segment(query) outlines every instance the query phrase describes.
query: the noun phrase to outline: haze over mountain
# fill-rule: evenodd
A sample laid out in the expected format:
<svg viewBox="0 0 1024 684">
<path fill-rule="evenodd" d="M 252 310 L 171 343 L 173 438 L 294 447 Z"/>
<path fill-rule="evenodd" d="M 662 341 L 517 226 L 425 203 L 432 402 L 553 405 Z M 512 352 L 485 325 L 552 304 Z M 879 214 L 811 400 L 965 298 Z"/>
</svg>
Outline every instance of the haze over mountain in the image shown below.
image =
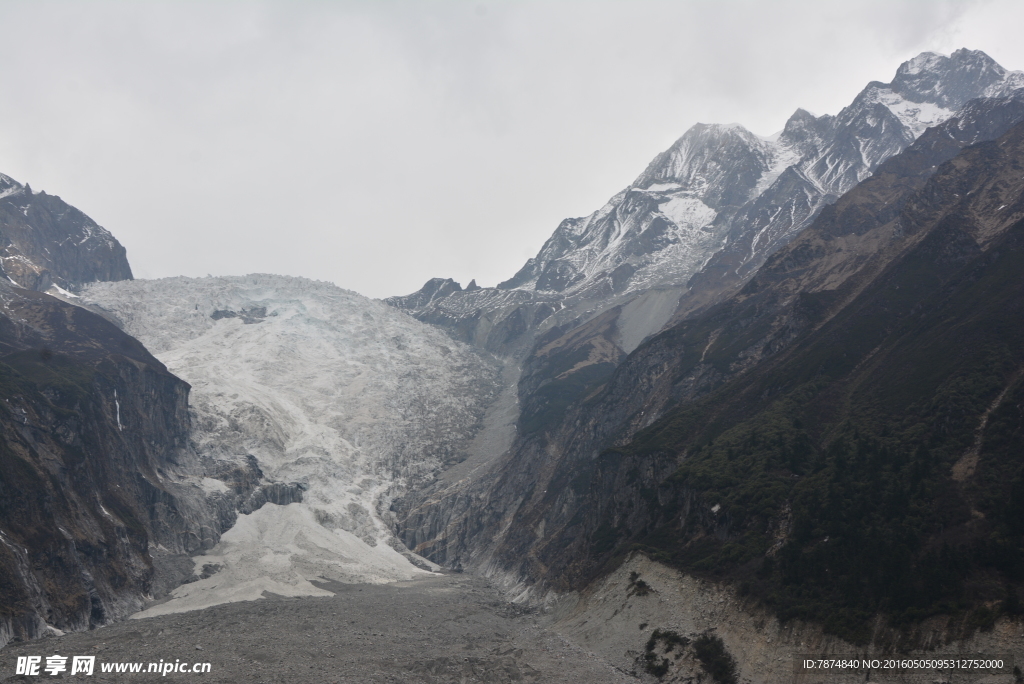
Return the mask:
<svg viewBox="0 0 1024 684">
<path fill-rule="evenodd" d="M 784 0 L 775 3 L 637 2 L 332 3 L 268 1 L 253 3 L 44 5 L 15 2 L 0 35 L 12 53 L 40 55 L 0 74 L 0 88 L 15 95 L 0 103 L 0 171 L 82 208 L 126 246 L 136 278 L 265 272 L 327 280 L 374 298 L 407 294 L 435 275 L 490 286 L 507 279 L 535 254 L 563 217 L 586 216 L 625 186 L 694 122 L 739 123 L 760 136 L 779 131 L 798 105 L 816 114 L 837 113 L 871 80 L 889 81 L 900 62 L 927 49 L 946 54 L 959 47 L 980 48 L 1007 67 L 1022 68 L 1024 51 L 1012 27 L 1024 21 L 1024 9 L 1011 0 L 896 2 L 876 0 L 836 3 Z M 282 228 L 295 239 L 276 242 Z"/>
</svg>

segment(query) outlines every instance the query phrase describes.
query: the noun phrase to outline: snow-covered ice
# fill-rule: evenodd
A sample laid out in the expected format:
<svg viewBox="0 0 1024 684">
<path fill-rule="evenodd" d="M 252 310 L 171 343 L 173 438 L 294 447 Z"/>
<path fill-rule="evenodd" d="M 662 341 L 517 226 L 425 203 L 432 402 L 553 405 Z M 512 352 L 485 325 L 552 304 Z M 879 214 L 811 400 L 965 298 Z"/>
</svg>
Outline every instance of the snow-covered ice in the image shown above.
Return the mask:
<svg viewBox="0 0 1024 684">
<path fill-rule="evenodd" d="M 718 213 L 699 199 L 679 195 L 659 204 L 659 211 L 678 227 L 692 230 L 701 228 L 710 224 L 715 218 Z"/>
<path fill-rule="evenodd" d="M 258 276 L 93 283 L 81 293 L 85 301 L 110 312 L 174 373 L 192 385 L 190 404 L 194 446 L 203 457 L 236 463 L 255 456 L 267 482 L 299 483 L 306 487 L 302 502 L 282 506 L 268 504 L 239 520 L 206 555 L 195 557 L 197 576 L 204 566 L 221 566 L 212 576 L 178 587 L 171 600 L 139 615 L 191 610 L 230 601 L 256 599 L 265 591 L 283 595 L 321 595 L 311 580 L 382 582 L 406 579 L 423 572 L 392 548 L 394 541 L 387 519 L 389 501 L 412 483 L 430 478 L 470 438 L 495 389 L 496 362 L 394 308 L 326 283 L 280 276 Z M 227 489 L 221 481 L 194 472 L 194 484 L 213 497 Z"/>
</svg>

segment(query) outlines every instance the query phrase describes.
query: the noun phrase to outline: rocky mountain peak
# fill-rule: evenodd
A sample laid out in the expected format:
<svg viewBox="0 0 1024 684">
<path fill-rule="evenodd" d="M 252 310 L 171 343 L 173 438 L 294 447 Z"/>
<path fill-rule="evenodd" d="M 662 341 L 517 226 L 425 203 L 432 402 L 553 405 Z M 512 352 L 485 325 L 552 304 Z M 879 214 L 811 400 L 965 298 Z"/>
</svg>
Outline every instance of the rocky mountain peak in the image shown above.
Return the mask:
<svg viewBox="0 0 1024 684">
<path fill-rule="evenodd" d="M 455 292 L 459 292 L 463 291 L 461 284 L 450 278 L 432 278 L 426 282 L 422 288 L 415 293 L 406 297 L 398 298 L 403 300 L 403 305 L 399 308 L 416 308 L 426 306 L 437 299 L 445 297 Z"/>
<path fill-rule="evenodd" d="M 969 100 L 984 94 L 986 89 L 1005 80 L 1009 72 L 983 52 L 964 48 L 954 52 L 949 56 L 926 52 L 902 64 L 888 88 L 911 101 L 919 103 L 930 102 L 948 109 L 961 107 Z"/>
<path fill-rule="evenodd" d="M 756 183 L 767 154 L 762 140 L 739 124 L 708 124 L 698 123 L 693 126 L 667 150 L 656 157 L 631 186 L 644 189 L 671 183 L 690 188 L 699 199 L 713 207 L 737 203 L 740 198 L 744 199 Z"/>
<path fill-rule="evenodd" d="M 1024 84 L 1022 72 L 1009 72 L 981 51 L 958 50 L 949 57 L 932 53 L 924 53 L 902 64 L 891 82 L 887 84 L 876 81 L 869 83 L 852 104 L 839 114 L 839 121 L 850 121 L 872 110 L 884 115 L 877 105 L 882 105 L 891 112 L 912 138 L 918 137 L 925 129 L 943 122 L 971 100 L 980 97 L 1005 95 Z"/>
<path fill-rule="evenodd" d="M 891 83 L 871 82 L 839 114 L 818 116 L 798 108 L 779 134 L 763 139 L 738 124 L 695 124 L 670 147 L 655 157 L 634 182 L 589 216 L 563 220 L 538 252 L 510 279 L 493 288 L 470 292 L 433 280 L 420 292 L 387 300 L 419 318 L 450 327 L 464 341 L 486 338 L 485 344 L 506 348 L 511 340 L 537 326 L 561 325 L 580 316 L 586 318 L 655 290 L 674 290 L 681 312 L 701 308 L 743 283 L 769 256 L 801 232 L 823 208 L 870 176 L 883 162 L 907 148 L 929 128 L 951 119 L 969 102 L 980 97 L 1005 97 L 1024 88 L 1024 73 L 1008 71 L 982 52 L 960 49 L 949 56 L 925 52 L 901 65 Z M 650 333 L 665 322 L 661 313 L 644 317 Z M 501 330 L 500 341 L 492 340 L 494 330 Z"/>
<path fill-rule="evenodd" d="M 787 121 L 784 129 L 784 133 L 790 131 L 794 132 L 816 124 L 819 118 L 810 112 L 802 108 L 797 108 Z"/>
<path fill-rule="evenodd" d="M 792 148 L 800 154 L 808 154 L 818 147 L 827 135 L 835 117 L 830 115 L 816 116 L 803 108 L 798 108 L 787 121 L 782 131 L 773 139 L 769 138 L 768 142 L 773 142 L 783 148 Z"/>
<path fill-rule="evenodd" d="M 8 176 L 0 174 L 0 279 L 23 288 L 44 291 L 55 286 L 65 290 L 73 290 L 87 282 L 131 279 L 132 275 L 124 247 L 106 230 L 82 212 L 66 203 L 57 196 L 33 192 L 28 184 L 23 185 Z"/>
</svg>

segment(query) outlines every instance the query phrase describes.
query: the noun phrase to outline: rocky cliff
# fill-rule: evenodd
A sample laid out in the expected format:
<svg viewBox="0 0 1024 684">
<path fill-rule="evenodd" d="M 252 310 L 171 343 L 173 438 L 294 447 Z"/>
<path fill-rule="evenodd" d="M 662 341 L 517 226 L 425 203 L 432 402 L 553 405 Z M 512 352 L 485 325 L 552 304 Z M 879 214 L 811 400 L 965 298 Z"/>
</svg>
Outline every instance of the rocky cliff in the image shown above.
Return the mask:
<svg viewBox="0 0 1024 684">
<path fill-rule="evenodd" d="M 132 275 L 123 246 L 108 232 L 79 210 L 63 202 L 59 197 L 42 193 L 34 193 L 28 185 L 23 185 L 0 173 L 0 273 L 6 282 L 28 289 L 44 291 L 53 286 L 72 291 L 87 282 L 131 279 Z"/>
<path fill-rule="evenodd" d="M 231 522 L 232 510 L 207 506 L 200 490 L 181 473 L 198 469 L 189 446 L 188 385 L 174 376 L 137 341 L 100 316 L 41 293 L 0 284 L 0 564 L 0 644 L 14 638 L 38 636 L 48 625 L 64 630 L 89 628 L 137 611 L 144 597 L 156 592 L 153 553 L 187 553 L 213 546 L 222 528 Z M 248 483 L 238 482 L 239 491 L 250 491 Z"/>
</svg>

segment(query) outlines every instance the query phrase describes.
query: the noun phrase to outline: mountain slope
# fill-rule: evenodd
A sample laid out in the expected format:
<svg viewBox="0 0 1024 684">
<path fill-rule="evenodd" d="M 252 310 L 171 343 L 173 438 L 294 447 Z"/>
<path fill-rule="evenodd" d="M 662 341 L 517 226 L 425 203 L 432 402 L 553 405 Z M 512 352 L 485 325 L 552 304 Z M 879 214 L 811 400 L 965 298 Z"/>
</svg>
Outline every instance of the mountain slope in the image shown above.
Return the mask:
<svg viewBox="0 0 1024 684">
<path fill-rule="evenodd" d="M 1024 158 L 1024 130 L 1018 124 L 997 142 L 974 142 L 1002 133 L 1024 117 L 1024 106 L 1011 99 L 976 100 L 959 118 L 935 128 L 820 215 L 800 237 L 774 255 L 736 296 L 655 336 L 622 361 L 608 379 L 568 405 L 558 420 L 521 432 L 509 456 L 492 471 L 494 482 L 467 489 L 453 486 L 403 509 L 406 540 L 437 562 L 472 564 L 542 587 L 579 588 L 640 543 L 660 558 L 695 572 L 720 572 L 769 593 L 783 585 L 782 570 L 762 559 L 795 552 L 787 587 L 818 581 L 816 598 L 789 595 L 777 605 L 817 619 L 848 590 L 829 584 L 802 563 L 798 545 L 785 547 L 796 521 L 820 519 L 822 502 L 806 503 L 836 471 L 836 453 L 873 453 L 875 475 L 860 470 L 850 482 L 874 483 L 879 460 L 904 459 L 889 478 L 892 483 L 926 470 L 930 479 L 915 504 L 938 512 L 948 491 L 953 509 L 977 495 L 952 478 L 952 466 L 966 452 L 982 454 L 987 421 L 1014 391 L 1021 356 L 1016 328 L 1019 225 L 1024 216 L 1020 167 Z M 888 610 L 896 621 L 923 616 L 944 600 L 963 600 L 968 608 L 993 598 L 991 590 L 970 589 L 977 576 L 969 571 L 938 590 L 914 589 L 903 606 L 890 600 L 905 588 L 890 575 L 878 574 L 862 605 L 846 602 L 831 628 L 857 640 L 864 638 L 864 616 L 875 610 Z M 969 541 L 1004 528 L 973 528 L 951 511 L 949 520 L 918 527 L 899 557 L 927 565 L 936 523 L 962 526 Z M 982 575 L 994 568 L 1006 581 L 1019 582 L 1011 558 L 1009 567 L 974 560 Z M 999 471 L 1014 467 L 1004 454 L 991 466 Z M 964 474 L 981 462 L 970 455 L 959 468 Z M 889 530 L 902 530 L 903 518 L 893 514 Z M 1016 500 L 1005 489 L 995 508 Z M 999 428 L 1012 445 L 1016 427 Z M 915 456 L 920 440 L 929 454 Z"/>
<path fill-rule="evenodd" d="M 874 615 L 881 610 L 897 628 L 937 613 L 969 615 L 965 627 L 990 625 L 998 609 L 1016 615 L 1024 573 L 1024 544 L 1019 523 L 1021 426 L 1018 409 L 1024 360 L 1020 269 L 1024 259 L 1024 206 L 1019 168 L 1024 157 L 1024 127 L 1019 126 L 999 142 L 969 148 L 935 177 L 948 209 L 925 228 L 915 247 L 889 266 L 835 316 L 809 334 L 778 359 L 762 365 L 694 405 L 674 410 L 623 448 L 606 454 L 597 463 L 591 490 L 603 504 L 604 554 L 637 542 L 662 559 L 686 569 L 746 581 L 746 588 L 787 617 L 811 618 L 852 641 L 869 641 Z M 678 461 L 679 469 L 656 485 L 657 500 L 621 506 L 622 467 L 652 458 Z"/>
<path fill-rule="evenodd" d="M 913 188 L 965 145 L 1000 135 L 1015 120 L 1023 75 L 1003 69 L 982 53 L 961 50 L 948 57 L 926 54 L 902 64 L 891 84 L 870 83 L 840 115 L 816 117 L 799 109 L 778 135 L 762 140 L 737 125 L 697 125 L 653 161 L 633 185 L 588 218 L 565 220 L 537 255 L 515 277 L 496 288 L 466 288 L 449 280 L 435 279 L 414 295 L 386 300 L 423 321 L 440 326 L 454 337 L 503 355 L 515 380 L 521 450 L 530 436 L 560 423 L 573 403 L 585 399 L 609 379 L 616 366 L 645 339 L 667 326 L 707 309 L 737 291 L 769 255 L 796 238 L 820 213 L 830 211 L 840 194 L 881 167 L 916 139 L 929 141 L 917 149 L 919 169 L 898 172 L 909 176 L 900 189 Z M 412 513 L 407 542 L 431 545 L 468 522 L 461 520 L 465 491 L 488 491 L 492 470 L 478 469 L 454 491 L 441 495 L 438 485 L 401 503 L 403 515 Z M 858 260 L 832 256 L 834 268 L 817 287 L 835 287 L 851 276 L 865 284 L 893 255 L 891 250 L 870 256 L 890 241 L 884 231 L 871 239 L 848 241 L 846 250 L 860 250 Z M 761 347 L 750 335 L 735 370 L 755 365 L 767 350 L 784 348 L 793 332 L 784 325 L 763 323 Z M 721 370 L 699 363 L 684 386 L 693 397 L 722 382 Z M 465 533 L 458 532 L 459 551 L 447 550 L 448 541 L 439 542 L 436 558 L 460 558 L 468 553 Z M 489 466 L 501 470 L 509 463 L 504 446 L 491 452 Z M 956 127 L 922 134 L 932 122 L 949 122 L 956 106 Z M 511 490 L 505 491 L 497 516 L 515 504 Z M 538 455 L 564 447 L 556 442 L 535 448 Z M 609 433 L 599 425 L 590 439 L 596 444 Z M 820 247 L 805 245 L 804 261 Z M 447 496 L 453 497 L 452 510 L 442 514 Z M 662 370 L 676 363 L 664 358 Z"/>
</svg>

